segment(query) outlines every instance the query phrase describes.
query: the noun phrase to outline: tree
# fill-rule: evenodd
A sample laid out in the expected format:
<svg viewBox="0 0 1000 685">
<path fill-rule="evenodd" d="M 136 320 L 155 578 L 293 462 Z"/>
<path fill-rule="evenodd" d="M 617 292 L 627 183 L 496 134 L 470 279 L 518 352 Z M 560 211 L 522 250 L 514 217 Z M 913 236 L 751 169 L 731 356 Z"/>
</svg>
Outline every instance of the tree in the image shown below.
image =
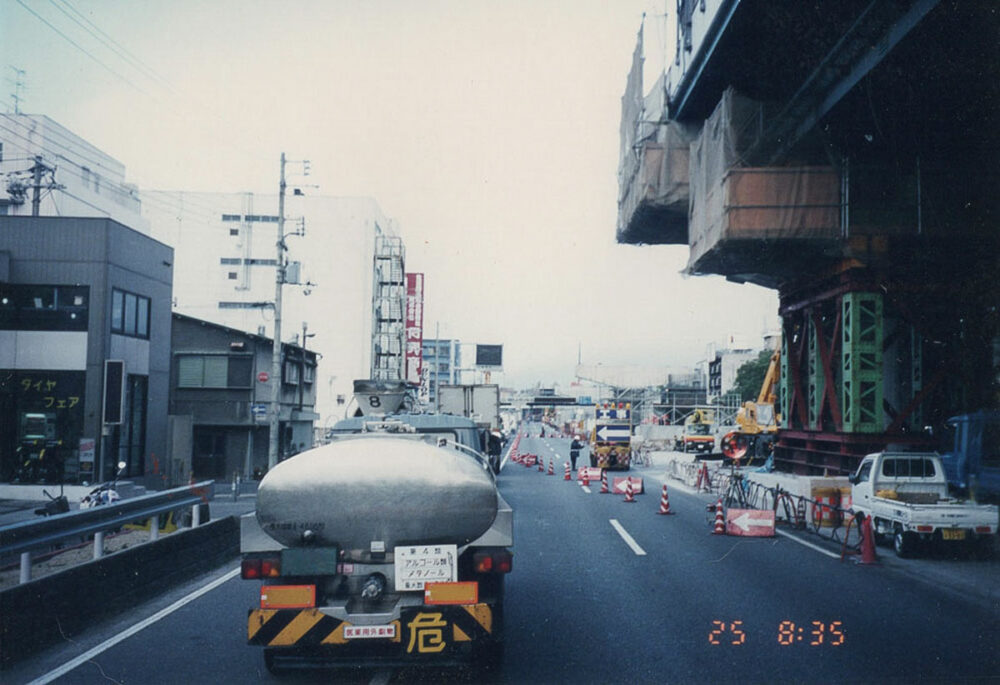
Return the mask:
<svg viewBox="0 0 1000 685">
<path fill-rule="evenodd" d="M 737 369 L 736 377 L 734 383 L 734 391 L 738 393 L 741 401 L 756 400 L 764 380 L 773 351 L 766 349 L 760 352 L 757 358 L 746 362 Z"/>
</svg>

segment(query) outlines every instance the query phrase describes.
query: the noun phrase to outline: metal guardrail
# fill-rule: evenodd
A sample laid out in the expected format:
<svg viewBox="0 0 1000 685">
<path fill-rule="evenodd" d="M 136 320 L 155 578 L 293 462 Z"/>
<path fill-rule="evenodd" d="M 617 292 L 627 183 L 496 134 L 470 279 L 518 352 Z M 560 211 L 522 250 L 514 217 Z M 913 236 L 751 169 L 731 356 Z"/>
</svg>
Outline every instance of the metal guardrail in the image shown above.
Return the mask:
<svg viewBox="0 0 1000 685">
<path fill-rule="evenodd" d="M 161 514 L 193 506 L 193 526 L 199 525 L 199 505 L 214 498 L 214 481 L 208 480 L 173 489 L 118 501 L 114 503 L 16 523 L 0 527 L 0 557 L 21 553 L 21 583 L 30 579 L 30 553 L 34 550 L 45 548 L 68 538 L 83 537 L 94 533 L 94 559 L 103 556 L 103 532 L 136 521 L 150 519 L 151 539 L 156 539 L 158 532 L 157 517 Z"/>
</svg>

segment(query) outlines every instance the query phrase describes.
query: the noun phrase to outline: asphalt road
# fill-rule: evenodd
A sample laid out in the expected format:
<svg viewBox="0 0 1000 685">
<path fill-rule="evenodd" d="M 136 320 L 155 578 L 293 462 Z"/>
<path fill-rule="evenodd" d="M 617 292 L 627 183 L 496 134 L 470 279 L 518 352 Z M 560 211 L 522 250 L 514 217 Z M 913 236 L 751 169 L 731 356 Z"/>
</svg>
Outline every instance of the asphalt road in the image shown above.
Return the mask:
<svg viewBox="0 0 1000 685">
<path fill-rule="evenodd" d="M 562 462 L 567 459 L 569 439 L 523 438 L 520 450 L 557 459 L 556 477 L 507 462 L 498 483 L 515 512 L 515 562 L 506 587 L 506 658 L 497 683 L 752 682 L 951 682 L 1000 680 L 1000 608 L 994 600 L 940 586 L 897 565 L 863 566 L 838 560 L 784 536 L 752 539 L 712 535 L 705 504 L 710 499 L 675 488 L 669 494 L 673 516 L 658 516 L 660 484 L 646 471 L 648 492 L 634 503 L 563 480 Z M 30 682 L 108 639 L 121 640 L 55 679 L 58 683 L 235 683 L 273 680 L 263 667 L 260 650 L 245 645 L 245 612 L 256 600 L 257 584 L 223 576 L 224 568 L 81 638 L 2 675 L 5 683 Z M 478 673 L 436 670 L 338 672 L 346 682 L 477 681 Z M 215 580 L 220 584 L 130 636 L 122 632 Z M 294 675 L 290 682 L 329 682 L 331 673 Z M 945 564 L 978 564 L 970 560 L 946 560 Z"/>
</svg>

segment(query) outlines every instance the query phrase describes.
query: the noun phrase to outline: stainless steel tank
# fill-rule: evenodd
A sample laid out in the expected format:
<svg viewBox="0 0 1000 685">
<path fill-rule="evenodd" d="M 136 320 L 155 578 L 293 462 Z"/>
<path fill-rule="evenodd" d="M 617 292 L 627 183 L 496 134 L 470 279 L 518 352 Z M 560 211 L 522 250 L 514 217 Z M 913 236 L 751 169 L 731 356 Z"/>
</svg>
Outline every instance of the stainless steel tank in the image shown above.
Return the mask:
<svg viewBox="0 0 1000 685">
<path fill-rule="evenodd" d="M 367 557 L 373 546 L 383 545 L 387 553 L 400 544 L 465 544 L 477 538 L 492 525 L 499 504 L 494 478 L 475 458 L 449 447 L 437 447 L 416 439 L 377 436 L 345 439 L 304 452 L 282 463 L 267 473 L 259 485 L 256 515 L 262 529 L 275 540 L 287 546 L 338 545 L 350 558 Z"/>
</svg>

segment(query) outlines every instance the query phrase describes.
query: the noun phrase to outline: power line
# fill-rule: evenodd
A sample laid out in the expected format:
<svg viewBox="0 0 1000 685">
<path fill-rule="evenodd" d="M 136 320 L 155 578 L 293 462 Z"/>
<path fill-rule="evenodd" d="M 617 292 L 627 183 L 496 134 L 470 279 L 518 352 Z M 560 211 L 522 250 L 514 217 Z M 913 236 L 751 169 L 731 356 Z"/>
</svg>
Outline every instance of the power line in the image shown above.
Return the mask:
<svg viewBox="0 0 1000 685">
<path fill-rule="evenodd" d="M 77 49 L 106 70 L 141 93 L 149 97 L 153 97 L 139 86 L 104 63 L 57 28 L 51 23 L 25 4 L 24 0 L 17 0 L 17 3 L 23 8 Z"/>
<path fill-rule="evenodd" d="M 53 6 L 89 33 L 100 42 L 125 60 L 149 79 L 158 81 L 173 92 L 172 84 L 130 52 L 113 38 L 76 9 L 68 0 L 59 0 L 80 19 L 71 15 L 63 8 L 58 6 L 54 0 L 49 0 Z M 81 18 L 87 25 L 81 23 Z"/>
</svg>

